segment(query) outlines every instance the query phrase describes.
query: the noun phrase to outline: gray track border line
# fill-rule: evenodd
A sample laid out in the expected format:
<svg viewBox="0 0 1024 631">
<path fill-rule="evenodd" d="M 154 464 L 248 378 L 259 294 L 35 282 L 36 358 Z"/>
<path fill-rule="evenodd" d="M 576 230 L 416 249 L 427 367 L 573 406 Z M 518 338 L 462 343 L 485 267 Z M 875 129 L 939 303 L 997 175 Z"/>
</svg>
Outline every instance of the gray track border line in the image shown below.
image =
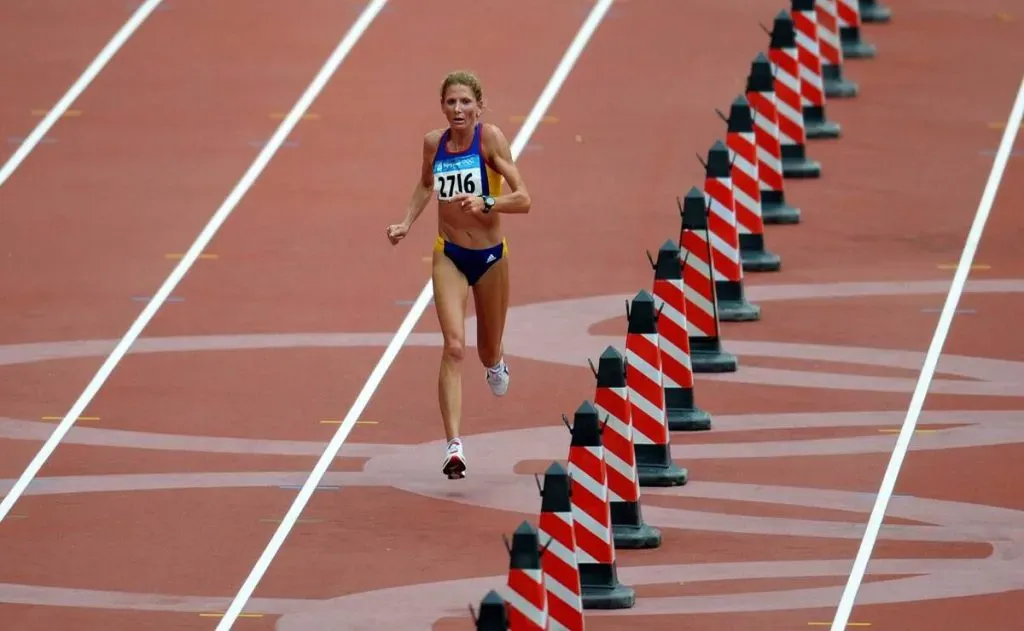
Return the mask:
<svg viewBox="0 0 1024 631">
<path fill-rule="evenodd" d="M 390 342 L 331 440 L 316 464 L 269 542 L 224 614 L 215 631 L 228 631 L 240 614 L 324 476 L 402 347 L 432 299 L 433 281 L 429 279 Z M 614 0 L 597 0 L 569 46 L 512 143 L 511 150 L 513 161 L 518 158 L 594 33 L 613 4 Z"/>
<path fill-rule="evenodd" d="M 66 111 L 85 90 L 127 41 L 160 4 L 163 0 L 146 0 L 120 28 L 63 96 L 44 117 L 7 161 L 0 168 L 0 188 L 4 184 Z"/>
<path fill-rule="evenodd" d="M 861 584 L 906 455 L 947 338 L 977 250 L 1004 174 L 1015 141 L 1024 118 L 1024 78 L 1022 78 L 997 152 L 968 234 L 951 284 L 906 415 L 884 475 L 847 582 L 841 595 L 830 631 L 845 631 Z"/>
<path fill-rule="evenodd" d="M 368 5 L 350 27 L 343 38 L 244 174 L 205 226 L 179 262 L 127 331 L 36 455 L 0 503 L 0 524 L 6 518 L 17 501 L 82 413 L 98 392 L 114 369 L 182 279 L 246 193 L 251 187 L 362 35 L 386 4 L 388 0 L 370 0 Z"/>
</svg>

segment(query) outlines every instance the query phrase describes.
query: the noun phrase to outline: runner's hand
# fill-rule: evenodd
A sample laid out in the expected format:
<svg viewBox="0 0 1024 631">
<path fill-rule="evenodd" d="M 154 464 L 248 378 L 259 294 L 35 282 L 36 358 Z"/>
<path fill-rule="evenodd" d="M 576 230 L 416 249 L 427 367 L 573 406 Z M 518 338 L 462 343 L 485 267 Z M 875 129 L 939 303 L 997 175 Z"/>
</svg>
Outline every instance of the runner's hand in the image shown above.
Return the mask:
<svg viewBox="0 0 1024 631">
<path fill-rule="evenodd" d="M 388 225 L 386 232 L 389 239 L 392 245 L 396 244 L 408 234 L 409 228 L 406 224 L 401 223 L 399 224 Z"/>
<path fill-rule="evenodd" d="M 481 215 L 484 208 L 484 203 L 483 198 L 477 195 L 465 194 L 460 194 L 453 197 L 452 201 L 458 203 L 463 211 L 475 215 Z"/>
</svg>

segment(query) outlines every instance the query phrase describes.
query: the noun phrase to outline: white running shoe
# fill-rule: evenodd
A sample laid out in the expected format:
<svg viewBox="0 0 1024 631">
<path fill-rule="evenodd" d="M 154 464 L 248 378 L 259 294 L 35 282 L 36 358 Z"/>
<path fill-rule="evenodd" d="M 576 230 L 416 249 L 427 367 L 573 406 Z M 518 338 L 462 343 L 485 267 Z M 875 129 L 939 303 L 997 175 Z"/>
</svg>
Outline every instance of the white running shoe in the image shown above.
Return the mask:
<svg viewBox="0 0 1024 631">
<path fill-rule="evenodd" d="M 503 358 L 497 366 L 486 370 L 486 380 L 492 392 L 495 396 L 501 396 L 505 395 L 508 389 L 510 378 L 509 368 Z"/>
<path fill-rule="evenodd" d="M 450 479 L 464 479 L 467 468 L 466 460 L 463 451 L 461 439 L 454 439 L 448 443 L 446 455 L 442 469 L 443 473 Z"/>
</svg>

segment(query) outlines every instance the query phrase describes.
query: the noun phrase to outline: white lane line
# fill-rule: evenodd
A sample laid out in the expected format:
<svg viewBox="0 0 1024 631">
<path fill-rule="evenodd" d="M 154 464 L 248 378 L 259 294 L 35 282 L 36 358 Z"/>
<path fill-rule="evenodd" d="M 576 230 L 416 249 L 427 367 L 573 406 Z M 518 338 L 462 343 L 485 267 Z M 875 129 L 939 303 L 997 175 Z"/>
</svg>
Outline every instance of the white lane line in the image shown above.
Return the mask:
<svg viewBox="0 0 1024 631">
<path fill-rule="evenodd" d="M 0 504 L 0 522 L 2 522 L 38 472 L 97 393 L 111 373 L 208 244 L 277 151 L 385 4 L 388 0 L 372 0 L 352 26 L 245 173 L 200 233 L 194 242 L 110 354 L 74 404 L 61 421 Z"/>
<path fill-rule="evenodd" d="M 428 281 L 398 329 L 349 410 L 266 547 L 230 605 L 215 631 L 229 630 L 260 581 L 331 464 L 407 339 L 432 298 L 432 280 Z M 551 104 L 594 33 L 612 4 L 614 0 L 598 0 L 573 40 L 510 146 L 513 159 L 517 159 Z"/>
<path fill-rule="evenodd" d="M 921 373 L 913 394 L 910 405 L 884 476 L 847 583 L 841 597 L 830 631 L 845 631 L 852 609 L 898 477 L 949 331 L 989 215 L 999 188 L 1018 131 L 1024 118 L 1024 79 L 1022 79 L 999 147 L 972 224 L 932 340 L 924 361 Z"/>
<path fill-rule="evenodd" d="M 4 184 L 45 135 L 95 78 L 124 44 L 163 0 L 146 0 L 124 24 L 100 52 L 82 74 L 47 114 L 0 169 L 0 187 Z"/>
</svg>

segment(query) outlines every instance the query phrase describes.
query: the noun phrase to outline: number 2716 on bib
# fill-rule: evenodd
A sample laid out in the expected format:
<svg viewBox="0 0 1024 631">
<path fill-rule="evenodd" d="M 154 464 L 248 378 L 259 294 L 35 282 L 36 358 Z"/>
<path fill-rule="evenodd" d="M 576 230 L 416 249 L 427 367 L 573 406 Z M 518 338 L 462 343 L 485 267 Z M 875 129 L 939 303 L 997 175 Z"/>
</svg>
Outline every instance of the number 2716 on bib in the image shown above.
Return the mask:
<svg viewBox="0 0 1024 631">
<path fill-rule="evenodd" d="M 438 192 L 438 199 L 451 199 L 454 195 L 461 194 L 476 194 L 479 189 L 476 176 L 478 171 L 476 169 L 443 173 L 438 173 L 435 177 L 435 187 Z"/>
</svg>

